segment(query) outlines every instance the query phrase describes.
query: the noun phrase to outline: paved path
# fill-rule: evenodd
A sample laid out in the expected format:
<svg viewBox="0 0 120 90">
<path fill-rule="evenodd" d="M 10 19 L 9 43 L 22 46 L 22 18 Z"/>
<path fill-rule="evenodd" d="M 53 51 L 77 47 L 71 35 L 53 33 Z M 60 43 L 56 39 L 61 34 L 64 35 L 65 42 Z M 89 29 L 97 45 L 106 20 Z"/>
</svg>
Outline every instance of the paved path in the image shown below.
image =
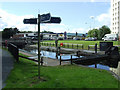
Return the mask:
<svg viewBox="0 0 120 90">
<path fill-rule="evenodd" d="M 2 50 L 2 88 L 5 87 L 5 82 L 7 78 L 10 73 L 11 70 L 13 69 L 14 61 L 15 60 L 11 54 L 7 51 L 6 50 Z"/>
</svg>

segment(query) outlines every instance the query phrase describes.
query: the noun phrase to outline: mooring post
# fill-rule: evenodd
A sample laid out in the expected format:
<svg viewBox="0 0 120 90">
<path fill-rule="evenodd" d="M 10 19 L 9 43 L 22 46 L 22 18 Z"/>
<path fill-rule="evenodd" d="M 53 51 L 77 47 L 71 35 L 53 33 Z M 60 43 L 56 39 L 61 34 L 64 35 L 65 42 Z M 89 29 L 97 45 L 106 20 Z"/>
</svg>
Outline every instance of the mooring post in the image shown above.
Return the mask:
<svg viewBox="0 0 120 90">
<path fill-rule="evenodd" d="M 71 56 L 71 66 L 72 64 L 72 54 Z"/>
<path fill-rule="evenodd" d="M 60 57 L 60 66 L 61 64 L 61 55 Z"/>
<path fill-rule="evenodd" d="M 95 54 L 97 54 L 97 42 L 95 45 Z"/>
</svg>

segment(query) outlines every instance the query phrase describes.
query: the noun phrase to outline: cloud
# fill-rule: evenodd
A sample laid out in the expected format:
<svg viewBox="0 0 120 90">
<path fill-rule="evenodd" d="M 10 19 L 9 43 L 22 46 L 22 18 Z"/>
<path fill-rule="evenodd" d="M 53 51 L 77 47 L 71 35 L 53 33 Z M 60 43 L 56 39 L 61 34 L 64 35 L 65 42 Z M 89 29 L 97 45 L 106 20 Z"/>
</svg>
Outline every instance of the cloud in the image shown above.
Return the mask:
<svg viewBox="0 0 120 90">
<path fill-rule="evenodd" d="M 33 15 L 29 15 L 19 16 L 12 14 L 9 13 L 1 9 L 0 10 L 0 17 L 1 15 L 0 22 L 0 31 L 1 31 L 5 28 L 16 27 L 20 30 L 33 30 L 33 25 L 31 26 L 32 25 L 27 25 L 23 24 L 23 19 L 26 18 L 30 18 L 35 17 Z"/>
<path fill-rule="evenodd" d="M 9 28 L 14 27 L 12 28 L 16 27 L 21 31 L 38 31 L 38 27 L 37 25 L 33 25 L 25 24 L 23 22 L 24 18 L 32 18 L 35 16 L 31 15 L 17 16 L 17 15 L 9 13 L 4 10 L 0 9 L 0 16 L 3 18 L 0 18 L 0 31 L 1 31 L 5 28 Z M 83 28 L 73 28 L 73 26 L 64 24 L 65 23 L 60 23 L 62 24 L 41 24 L 40 28 L 41 30 L 42 31 L 47 30 L 45 31 L 50 31 L 58 33 L 65 32 L 65 31 L 68 32 L 74 33 L 76 32 L 81 33 L 85 33 L 89 30 L 87 30 Z"/>
<path fill-rule="evenodd" d="M 112 9 L 109 9 L 107 13 L 100 14 L 100 15 L 96 17 L 96 20 L 102 24 L 105 25 L 110 26 L 111 14 L 110 10 Z"/>
<path fill-rule="evenodd" d="M 90 0 L 91 2 L 95 2 L 95 0 Z"/>
</svg>

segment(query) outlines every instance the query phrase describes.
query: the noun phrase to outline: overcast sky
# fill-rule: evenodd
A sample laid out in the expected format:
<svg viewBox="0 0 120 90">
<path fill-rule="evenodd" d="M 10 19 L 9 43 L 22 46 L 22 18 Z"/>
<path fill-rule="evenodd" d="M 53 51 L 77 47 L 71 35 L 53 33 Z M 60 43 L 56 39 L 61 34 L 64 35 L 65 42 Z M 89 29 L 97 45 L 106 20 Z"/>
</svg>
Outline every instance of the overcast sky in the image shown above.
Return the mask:
<svg viewBox="0 0 120 90">
<path fill-rule="evenodd" d="M 37 25 L 31 25 L 23 24 L 24 17 L 25 18 L 31 18 L 36 17 L 37 19 L 38 14 L 43 14 L 50 13 L 51 15 L 52 16 L 61 17 L 61 21 L 62 20 L 60 24 L 41 24 L 41 28 L 42 32 L 44 30 L 56 32 L 64 32 L 64 31 L 68 32 L 72 32 L 87 33 L 88 31 L 89 30 L 93 28 L 98 28 L 104 25 L 110 26 L 110 4 L 109 0 L 104 1 L 106 2 L 96 2 L 99 0 L 90 0 L 89 2 L 84 0 L 84 3 L 83 1 L 79 2 L 6 2 L 8 1 L 0 2 L 0 31 L 1 31 L 5 28 L 13 27 L 17 27 L 20 31 L 37 31 Z"/>
</svg>

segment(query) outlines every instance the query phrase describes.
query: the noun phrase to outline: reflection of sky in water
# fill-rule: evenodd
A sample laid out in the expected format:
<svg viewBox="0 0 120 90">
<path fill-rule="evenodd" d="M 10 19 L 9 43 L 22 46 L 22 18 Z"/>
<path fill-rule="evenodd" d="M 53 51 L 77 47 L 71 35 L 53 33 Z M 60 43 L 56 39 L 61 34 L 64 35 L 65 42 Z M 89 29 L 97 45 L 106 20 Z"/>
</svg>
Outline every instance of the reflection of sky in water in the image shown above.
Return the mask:
<svg viewBox="0 0 120 90">
<path fill-rule="evenodd" d="M 45 51 L 41 51 L 41 56 L 43 56 L 51 58 L 56 59 L 56 52 Z M 102 64 L 97 64 L 97 68 L 102 69 L 109 70 L 109 66 L 101 65 Z M 61 58 L 61 59 L 65 60 L 63 59 L 70 59 L 71 57 L 70 55 L 60 54 L 62 55 Z M 32 50 L 29 52 L 36 53 L 38 54 L 38 50 Z M 95 67 L 95 65 L 90 65 L 87 67 Z M 74 58 L 79 58 L 76 56 L 72 56 L 73 59 Z M 60 59 L 60 56 L 58 56 L 58 59 Z M 82 57 L 82 56 L 81 55 L 81 57 Z"/>
<path fill-rule="evenodd" d="M 41 51 L 41 56 L 43 56 L 51 58 L 56 59 L 56 52 L 43 51 Z M 61 59 L 69 59 L 72 57 L 70 55 L 61 54 Z M 38 50 L 32 50 L 29 52 L 36 53 L 38 54 Z M 76 56 L 72 56 L 73 59 L 74 58 L 79 58 Z M 58 59 L 60 59 L 60 56 L 58 56 Z"/>
<path fill-rule="evenodd" d="M 102 69 L 109 70 L 109 66 L 101 65 L 102 64 L 97 64 L 97 68 Z M 87 67 L 95 67 L 95 65 L 90 65 Z"/>
</svg>

